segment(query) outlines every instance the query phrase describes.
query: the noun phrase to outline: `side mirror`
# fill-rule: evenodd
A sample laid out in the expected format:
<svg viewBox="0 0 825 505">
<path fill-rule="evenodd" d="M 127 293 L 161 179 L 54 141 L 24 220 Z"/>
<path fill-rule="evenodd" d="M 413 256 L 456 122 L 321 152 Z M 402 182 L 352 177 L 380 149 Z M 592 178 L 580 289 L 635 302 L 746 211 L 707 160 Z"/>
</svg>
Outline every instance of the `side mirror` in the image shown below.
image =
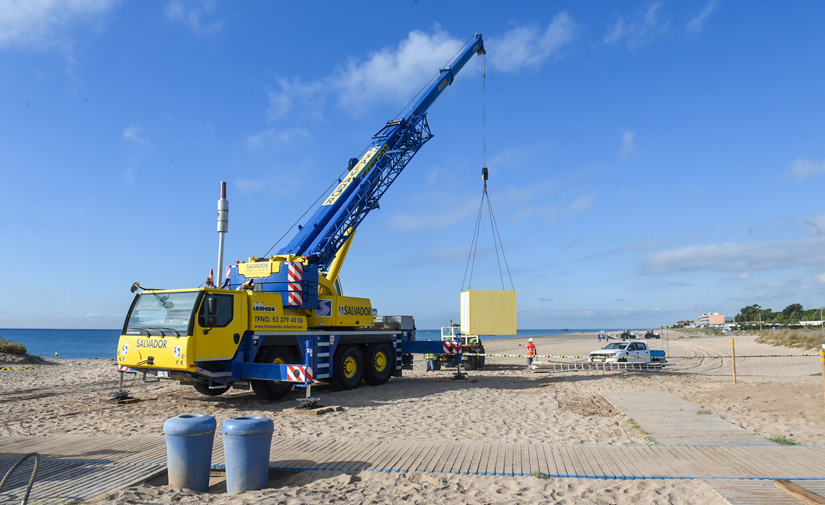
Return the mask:
<svg viewBox="0 0 825 505">
<path fill-rule="evenodd" d="M 131 287 L 130 290 L 132 293 L 136 293 L 141 287 L 138 282 L 134 282 Z"/>
<path fill-rule="evenodd" d="M 206 300 L 206 325 L 209 327 L 213 327 L 217 325 L 217 299 L 213 296 L 210 295 Z"/>
</svg>

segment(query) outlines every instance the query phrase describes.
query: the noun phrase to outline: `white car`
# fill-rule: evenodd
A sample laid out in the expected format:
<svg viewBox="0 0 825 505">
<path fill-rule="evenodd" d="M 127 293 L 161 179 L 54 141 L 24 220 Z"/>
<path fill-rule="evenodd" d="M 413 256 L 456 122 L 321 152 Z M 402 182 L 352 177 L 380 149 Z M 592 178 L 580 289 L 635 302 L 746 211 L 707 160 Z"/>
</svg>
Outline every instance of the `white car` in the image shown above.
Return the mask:
<svg viewBox="0 0 825 505">
<path fill-rule="evenodd" d="M 651 350 L 645 341 L 622 341 L 610 343 L 602 349 L 590 353 L 589 359 L 593 362 L 597 361 L 606 362 L 629 362 L 634 363 L 665 362 L 665 355 L 664 351 Z"/>
</svg>

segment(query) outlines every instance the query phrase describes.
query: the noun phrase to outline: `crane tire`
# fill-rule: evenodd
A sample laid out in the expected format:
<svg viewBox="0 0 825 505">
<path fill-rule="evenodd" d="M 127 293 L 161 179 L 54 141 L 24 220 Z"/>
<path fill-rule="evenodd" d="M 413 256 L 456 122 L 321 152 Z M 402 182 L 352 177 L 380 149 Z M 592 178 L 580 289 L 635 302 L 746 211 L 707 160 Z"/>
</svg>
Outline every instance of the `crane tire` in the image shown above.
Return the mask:
<svg viewBox="0 0 825 505">
<path fill-rule="evenodd" d="M 364 373 L 364 360 L 363 353 L 357 345 L 341 346 L 335 353 L 333 377 L 332 386 L 338 390 L 348 390 L 357 388 L 362 381 Z"/>
<path fill-rule="evenodd" d="M 395 366 L 395 354 L 389 344 L 385 343 L 378 343 L 370 346 L 368 355 L 368 359 L 366 363 L 364 380 L 370 385 L 378 385 L 386 383 L 389 379 Z"/>
<path fill-rule="evenodd" d="M 194 384 L 194 389 L 198 392 L 204 395 L 209 396 L 217 396 L 222 394 L 229 390 L 230 387 L 228 386 L 217 388 L 210 388 L 205 384 L 200 382 Z"/>
<path fill-rule="evenodd" d="M 288 382 L 277 380 L 251 380 L 251 386 L 256 396 L 263 400 L 273 401 L 283 398 L 291 391 L 293 384 Z M 263 347 L 256 357 L 255 362 L 282 364 L 295 363 L 299 362 L 295 349 L 289 346 L 278 345 Z"/>
</svg>

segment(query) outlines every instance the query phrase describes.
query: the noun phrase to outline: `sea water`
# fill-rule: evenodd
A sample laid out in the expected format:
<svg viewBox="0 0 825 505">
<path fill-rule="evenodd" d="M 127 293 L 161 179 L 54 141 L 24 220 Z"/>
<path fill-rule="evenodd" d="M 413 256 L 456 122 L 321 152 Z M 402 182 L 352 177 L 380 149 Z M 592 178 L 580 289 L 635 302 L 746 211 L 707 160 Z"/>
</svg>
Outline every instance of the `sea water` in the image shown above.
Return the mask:
<svg viewBox="0 0 825 505">
<path fill-rule="evenodd" d="M 121 329 L 0 329 L 0 338 L 24 345 L 27 349 L 28 354 L 46 357 L 55 357 L 65 359 L 87 359 L 91 358 L 108 359 L 115 359 Z M 602 330 L 582 329 L 519 329 L 516 335 L 483 336 L 484 340 L 503 338 L 525 338 L 548 335 L 558 335 L 577 332 L 598 332 Z M 417 330 L 417 340 L 440 340 L 440 329 L 432 330 Z M 605 330 L 613 332 L 618 330 Z"/>
<path fill-rule="evenodd" d="M 54 357 L 66 359 L 85 359 L 90 358 L 115 359 L 118 341 L 121 329 L 110 330 L 104 329 L 0 329 L 0 338 L 24 345 L 28 354 L 46 357 Z"/>
</svg>

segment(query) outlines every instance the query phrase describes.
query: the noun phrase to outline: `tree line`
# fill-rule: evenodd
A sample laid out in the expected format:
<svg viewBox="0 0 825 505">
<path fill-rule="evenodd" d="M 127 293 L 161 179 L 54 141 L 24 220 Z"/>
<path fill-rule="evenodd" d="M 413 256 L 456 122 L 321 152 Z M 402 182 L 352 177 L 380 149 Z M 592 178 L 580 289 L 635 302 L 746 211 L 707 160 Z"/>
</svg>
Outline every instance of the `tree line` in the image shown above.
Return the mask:
<svg viewBox="0 0 825 505">
<path fill-rule="evenodd" d="M 814 309 L 804 310 L 802 304 L 795 303 L 788 306 L 780 312 L 773 312 L 771 308 L 763 309 L 757 304 L 752 305 L 742 308 L 738 314 L 734 318 L 734 322 L 738 323 L 762 321 L 763 322 L 771 322 L 781 324 L 797 324 L 803 321 L 818 321 L 822 319 L 820 309 Z"/>
</svg>

